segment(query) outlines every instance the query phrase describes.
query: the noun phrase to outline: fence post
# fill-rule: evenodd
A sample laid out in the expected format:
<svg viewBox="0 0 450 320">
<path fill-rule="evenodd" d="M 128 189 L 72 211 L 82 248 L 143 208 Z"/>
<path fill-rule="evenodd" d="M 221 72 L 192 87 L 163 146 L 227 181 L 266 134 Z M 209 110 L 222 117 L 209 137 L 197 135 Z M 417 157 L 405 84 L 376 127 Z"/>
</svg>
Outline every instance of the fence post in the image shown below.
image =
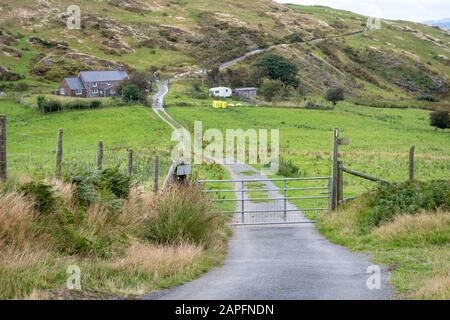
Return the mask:
<svg viewBox="0 0 450 320">
<path fill-rule="evenodd" d="M 245 221 L 245 181 L 241 181 L 241 223 L 243 224 Z"/>
<path fill-rule="evenodd" d="M 158 155 L 155 155 L 154 162 L 154 169 L 153 186 L 153 191 L 156 195 L 158 193 L 159 185 L 158 187 L 159 179 L 159 159 Z"/>
<path fill-rule="evenodd" d="M 332 179 L 331 175 L 328 179 L 328 210 L 331 211 L 332 209 L 331 210 L 332 204 Z"/>
<path fill-rule="evenodd" d="M 57 132 L 57 139 L 56 156 L 55 178 L 60 178 L 61 176 L 62 165 L 63 149 L 63 130 L 61 127 Z"/>
<path fill-rule="evenodd" d="M 342 203 L 344 196 L 343 197 L 344 192 L 343 191 L 343 163 L 342 161 L 338 161 L 338 174 L 337 193 L 337 206 L 338 206 Z"/>
<path fill-rule="evenodd" d="M 5 181 L 7 177 L 7 161 L 6 142 L 6 116 L 4 115 L 0 115 L 0 181 Z"/>
<path fill-rule="evenodd" d="M 284 182 L 284 220 L 286 223 L 287 219 L 287 180 L 285 177 Z"/>
<path fill-rule="evenodd" d="M 411 146 L 409 154 L 409 180 L 410 182 L 414 180 L 414 159 L 415 147 L 413 146 Z"/>
<path fill-rule="evenodd" d="M 133 150 L 131 147 L 128 151 L 128 174 L 130 177 L 133 173 Z"/>
<path fill-rule="evenodd" d="M 103 159 L 103 155 L 104 151 L 103 141 L 98 141 L 97 147 L 96 160 L 96 164 L 97 170 L 102 170 Z"/>
<path fill-rule="evenodd" d="M 338 196 L 337 194 L 338 180 L 337 182 L 338 176 L 338 148 L 339 130 L 338 128 L 334 128 L 333 133 L 333 140 L 332 145 L 333 143 L 332 158 L 332 173 L 331 194 L 329 208 L 331 210 L 335 210 L 337 207 L 337 200 Z"/>
</svg>

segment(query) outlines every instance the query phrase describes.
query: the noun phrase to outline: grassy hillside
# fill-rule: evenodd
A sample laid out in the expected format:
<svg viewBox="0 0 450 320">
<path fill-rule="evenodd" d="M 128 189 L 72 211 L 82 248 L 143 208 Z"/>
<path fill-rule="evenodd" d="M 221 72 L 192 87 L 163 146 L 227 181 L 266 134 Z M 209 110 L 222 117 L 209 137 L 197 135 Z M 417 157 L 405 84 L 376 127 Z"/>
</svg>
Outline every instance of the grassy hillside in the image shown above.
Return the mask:
<svg viewBox="0 0 450 320">
<path fill-rule="evenodd" d="M 202 63 L 210 67 L 258 47 L 270 49 L 288 57 L 299 66 L 299 76 L 303 90 L 308 94 L 322 94 L 327 87 L 337 85 L 345 86 L 351 95 L 359 97 L 381 98 L 390 100 L 409 99 L 428 93 L 448 100 L 450 36 L 448 32 L 420 24 L 400 21 L 384 21 L 380 30 L 365 32 L 367 18 L 353 13 L 329 8 L 279 4 L 268 0 L 241 2 L 233 0 L 218 1 L 169 1 L 135 0 L 127 2 L 113 0 L 100 2 L 80 0 L 75 3 L 81 7 L 82 30 L 67 30 L 65 10 L 74 1 L 0 1 L 2 14 L 0 18 L 0 72 L 5 80 L 25 77 L 16 81 L 0 81 L 0 86 L 13 91 L 19 82 L 25 82 L 39 91 L 54 89 L 61 77 L 85 69 L 124 68 L 140 70 L 156 66 L 166 75 L 189 70 Z"/>
</svg>

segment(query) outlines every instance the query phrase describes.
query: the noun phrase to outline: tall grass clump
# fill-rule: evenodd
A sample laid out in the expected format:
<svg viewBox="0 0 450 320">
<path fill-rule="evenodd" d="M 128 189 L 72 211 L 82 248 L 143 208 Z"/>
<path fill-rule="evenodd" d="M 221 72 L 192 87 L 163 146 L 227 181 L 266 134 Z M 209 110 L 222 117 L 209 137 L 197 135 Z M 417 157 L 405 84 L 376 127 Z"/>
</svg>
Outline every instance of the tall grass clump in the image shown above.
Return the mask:
<svg viewBox="0 0 450 320">
<path fill-rule="evenodd" d="M 280 157 L 279 164 L 279 168 L 277 173 L 279 176 L 286 177 L 295 177 L 299 175 L 300 169 L 295 165 L 291 159 L 285 160 L 287 159 L 281 158 Z"/>
<path fill-rule="evenodd" d="M 372 193 L 366 196 L 367 202 L 367 207 L 358 215 L 357 223 L 362 232 L 369 231 L 386 223 L 392 222 L 397 215 L 403 214 L 409 215 L 416 214 L 423 210 L 431 211 L 435 211 L 439 209 L 450 209 L 450 181 L 416 182 L 403 183 L 386 185 L 381 185 Z"/>
<path fill-rule="evenodd" d="M 33 242 L 36 235 L 34 228 L 36 222 L 37 216 L 34 203 L 25 198 L 22 194 L 15 192 L 0 195 L 0 250 L 7 247 L 18 248 L 29 247 Z"/>
<path fill-rule="evenodd" d="M 385 243 L 389 243 L 398 246 L 413 247 L 429 245 L 444 245 L 450 242 L 450 213 L 448 212 L 439 210 L 438 212 L 432 213 L 426 211 L 413 215 L 399 215 L 390 223 L 382 226 L 374 230 L 373 233 L 378 241 Z"/>
<path fill-rule="evenodd" d="M 101 171 L 80 173 L 63 181 L 58 180 L 36 181 L 24 178 L 20 181 L 12 181 L 0 186 L 0 273 L 0 299 L 45 298 L 83 298 L 83 292 L 72 293 L 65 288 L 67 265 L 79 265 L 83 273 L 83 288 L 91 299 L 93 293 L 109 297 L 142 295 L 162 286 L 179 284 L 201 274 L 220 261 L 224 254 L 228 230 L 222 217 L 211 213 L 209 201 L 201 191 L 191 186 L 176 186 L 164 193 L 154 195 L 131 183 L 130 178 L 112 167 Z"/>
<path fill-rule="evenodd" d="M 420 182 L 416 181 L 380 186 L 375 190 L 341 206 L 338 210 L 322 215 L 318 224 L 320 231 L 330 239 L 335 242 L 353 249 L 371 253 L 374 260 L 378 263 L 386 265 L 392 274 L 390 278 L 393 285 L 397 290 L 397 298 L 414 299 L 448 299 L 450 292 L 450 181 L 442 181 Z"/>
<path fill-rule="evenodd" d="M 146 238 L 152 241 L 162 244 L 191 243 L 192 244 L 203 245 L 207 247 L 213 245 L 216 236 L 224 224 L 224 220 L 220 215 L 212 213 L 210 202 L 204 193 L 196 187 L 192 186 L 176 186 L 159 196 L 156 200 L 153 216 L 149 219 L 146 234 Z"/>
<path fill-rule="evenodd" d="M 98 171 L 80 173 L 63 181 L 58 180 L 36 181 L 24 178 L 20 181 L 12 181 L 0 186 L 0 276 L 0 299 L 20 299 L 26 297 L 68 298 L 73 294 L 65 289 L 66 266 L 76 264 L 83 270 L 83 286 L 91 297 L 92 292 L 99 292 L 100 296 L 145 294 L 162 285 L 177 284 L 189 280 L 207 270 L 223 257 L 228 230 L 221 216 L 212 214 L 209 201 L 201 191 L 192 186 L 176 186 L 164 193 L 156 195 L 132 184 L 129 177 L 119 172 L 116 167 Z M 83 293 L 77 293 L 80 298 Z"/>
</svg>

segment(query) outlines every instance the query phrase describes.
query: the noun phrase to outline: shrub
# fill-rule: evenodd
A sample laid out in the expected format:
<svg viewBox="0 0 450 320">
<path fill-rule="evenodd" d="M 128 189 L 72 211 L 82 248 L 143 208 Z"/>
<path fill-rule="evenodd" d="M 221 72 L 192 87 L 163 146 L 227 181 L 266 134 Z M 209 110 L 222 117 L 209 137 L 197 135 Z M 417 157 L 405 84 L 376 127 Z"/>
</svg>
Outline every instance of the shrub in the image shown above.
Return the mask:
<svg viewBox="0 0 450 320">
<path fill-rule="evenodd" d="M 37 106 L 40 112 L 43 113 L 47 113 L 56 112 L 61 110 L 62 106 L 60 102 L 56 100 L 48 100 L 43 96 L 38 96 L 37 99 Z"/>
<path fill-rule="evenodd" d="M 276 54 L 270 53 L 265 53 L 264 55 L 257 59 L 254 65 L 260 72 L 263 77 L 266 76 L 273 80 L 279 80 L 285 84 L 295 87 L 298 87 L 299 83 L 297 76 L 298 68 L 295 64 L 281 56 Z"/>
<path fill-rule="evenodd" d="M 108 168 L 101 171 L 85 172 L 74 177 L 71 182 L 75 185 L 75 197 L 77 202 L 82 205 L 87 206 L 101 200 L 108 203 L 113 207 L 115 207 L 120 204 L 122 200 L 127 198 L 129 194 L 131 186 L 131 177 L 124 174 L 120 173 L 118 167 Z"/>
<path fill-rule="evenodd" d="M 299 168 L 291 161 L 293 160 L 286 160 L 282 158 L 280 158 L 279 164 L 279 168 L 277 174 L 278 175 L 284 177 L 294 177 L 298 175 L 299 173 Z"/>
<path fill-rule="evenodd" d="M 97 179 L 95 183 L 96 188 L 111 191 L 114 195 L 120 199 L 126 199 L 129 195 L 131 184 L 131 178 L 124 174 L 120 173 L 118 167 L 108 168 L 104 170 L 98 175 L 97 174 Z"/>
<path fill-rule="evenodd" d="M 152 82 L 149 80 L 154 77 L 154 73 L 157 69 L 152 67 L 145 72 L 138 72 L 131 74 L 129 78 L 121 82 L 117 88 L 117 92 L 123 96 L 125 88 L 129 86 L 136 86 L 139 92 L 138 97 L 145 96 L 147 92 L 147 90 L 152 91 Z M 135 100 L 136 102 L 139 98 Z"/>
<path fill-rule="evenodd" d="M 184 107 L 188 106 L 192 106 L 192 104 L 188 102 L 177 102 L 176 101 L 175 106 Z"/>
<path fill-rule="evenodd" d="M 34 202 L 35 208 L 38 213 L 46 215 L 52 213 L 57 203 L 57 200 L 52 186 L 42 182 L 30 182 L 23 185 L 19 186 L 18 191 L 22 193 L 27 197 L 28 197 Z"/>
<path fill-rule="evenodd" d="M 127 85 L 122 88 L 122 97 L 125 102 L 130 103 L 136 102 L 139 101 L 140 97 L 140 93 L 139 88 L 137 85 L 133 84 L 129 85 Z"/>
<path fill-rule="evenodd" d="M 162 244 L 174 244 L 181 243 L 200 244 L 208 247 L 213 244 L 214 238 L 224 221 L 219 215 L 212 213 L 210 203 L 205 194 L 195 187 L 182 186 L 174 187 L 158 197 L 156 200 L 153 217 L 148 222 L 145 233 L 145 237 L 150 240 Z"/>
<path fill-rule="evenodd" d="M 91 109 L 97 109 L 101 107 L 101 101 L 96 100 L 92 100 L 94 101 L 91 101 L 90 106 Z"/>
<path fill-rule="evenodd" d="M 38 96 L 37 99 L 37 105 L 38 109 L 42 111 L 44 107 L 46 100 L 47 99 L 43 96 Z"/>
<path fill-rule="evenodd" d="M 337 104 L 337 102 L 345 100 L 345 93 L 343 88 L 339 87 L 335 87 L 327 90 L 327 91 L 325 94 L 325 99 L 333 103 L 334 106 L 338 105 Z"/>
<path fill-rule="evenodd" d="M 434 211 L 440 209 L 450 209 L 450 181 L 433 181 L 428 183 L 416 182 L 412 182 L 379 186 L 376 191 L 372 194 L 367 195 L 368 206 L 359 215 L 357 223 L 361 231 L 366 232 L 374 228 L 389 222 L 393 221 L 396 216 L 400 214 L 415 214 L 423 210 Z"/>
<path fill-rule="evenodd" d="M 84 256 L 93 255 L 106 258 L 111 256 L 115 249 L 113 245 L 114 243 L 119 247 L 121 242 L 117 240 L 121 237 L 120 230 L 115 222 L 117 215 L 112 215 L 110 209 L 101 203 L 97 203 L 90 206 L 85 210 L 78 209 L 73 212 L 67 209 L 63 209 L 60 218 L 58 228 L 52 231 L 53 237 L 55 238 L 59 251 L 71 255 L 80 255 Z"/>
<path fill-rule="evenodd" d="M 443 129 L 450 128 L 450 121 L 449 112 L 445 110 L 436 110 L 438 111 L 431 112 L 430 115 L 430 125 L 434 127 L 435 127 L 436 131 L 438 128 Z"/>
<path fill-rule="evenodd" d="M 203 92 L 192 92 L 192 95 L 191 93 L 192 98 L 196 99 L 205 100 L 209 98 L 208 94 Z"/>
<path fill-rule="evenodd" d="M 44 109 L 45 114 L 46 113 L 49 113 L 61 111 L 61 104 L 59 101 L 53 100 L 48 100 Z"/>
<path fill-rule="evenodd" d="M 288 42 L 292 44 L 304 42 L 304 40 L 302 36 L 298 33 L 294 33 L 285 37 Z"/>
<path fill-rule="evenodd" d="M 262 84 L 260 90 L 260 92 L 266 101 L 272 101 L 275 97 L 279 95 L 283 89 L 283 82 L 279 80 L 277 80 L 265 79 Z"/>
<path fill-rule="evenodd" d="M 85 100 L 74 100 L 76 101 L 71 101 L 66 105 L 67 109 L 72 110 L 80 110 L 89 109 L 90 107 L 90 102 Z"/>
<path fill-rule="evenodd" d="M 423 95 L 421 96 L 420 96 L 416 99 L 419 101 L 435 102 L 439 102 L 440 100 L 437 98 L 431 95 Z"/>
</svg>

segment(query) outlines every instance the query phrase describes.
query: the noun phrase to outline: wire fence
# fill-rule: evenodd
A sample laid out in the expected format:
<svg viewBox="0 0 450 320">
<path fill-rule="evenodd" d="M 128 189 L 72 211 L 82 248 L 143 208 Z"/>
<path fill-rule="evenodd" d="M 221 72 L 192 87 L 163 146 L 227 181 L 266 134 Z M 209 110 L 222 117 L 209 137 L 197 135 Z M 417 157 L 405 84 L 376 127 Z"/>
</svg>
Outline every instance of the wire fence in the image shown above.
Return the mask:
<svg viewBox="0 0 450 320">
<path fill-rule="evenodd" d="M 141 147 L 135 147 L 124 145 L 115 145 L 111 146 L 105 145 L 102 151 L 102 159 L 101 164 L 102 168 L 117 167 L 122 174 L 129 174 L 132 178 L 134 183 L 141 185 L 147 188 L 153 188 L 155 174 L 157 174 L 161 185 L 172 163 L 170 151 L 158 149 Z M 12 145 L 8 148 L 7 157 L 7 171 L 8 177 L 15 178 L 13 177 L 27 176 L 45 178 L 52 178 L 57 176 L 57 147 L 44 146 L 37 143 L 35 147 L 29 146 Z M 62 149 L 60 175 L 64 178 L 70 177 L 85 172 L 90 172 L 98 169 L 98 153 L 96 144 L 88 148 L 81 148 L 68 146 L 64 145 Z"/>
</svg>

